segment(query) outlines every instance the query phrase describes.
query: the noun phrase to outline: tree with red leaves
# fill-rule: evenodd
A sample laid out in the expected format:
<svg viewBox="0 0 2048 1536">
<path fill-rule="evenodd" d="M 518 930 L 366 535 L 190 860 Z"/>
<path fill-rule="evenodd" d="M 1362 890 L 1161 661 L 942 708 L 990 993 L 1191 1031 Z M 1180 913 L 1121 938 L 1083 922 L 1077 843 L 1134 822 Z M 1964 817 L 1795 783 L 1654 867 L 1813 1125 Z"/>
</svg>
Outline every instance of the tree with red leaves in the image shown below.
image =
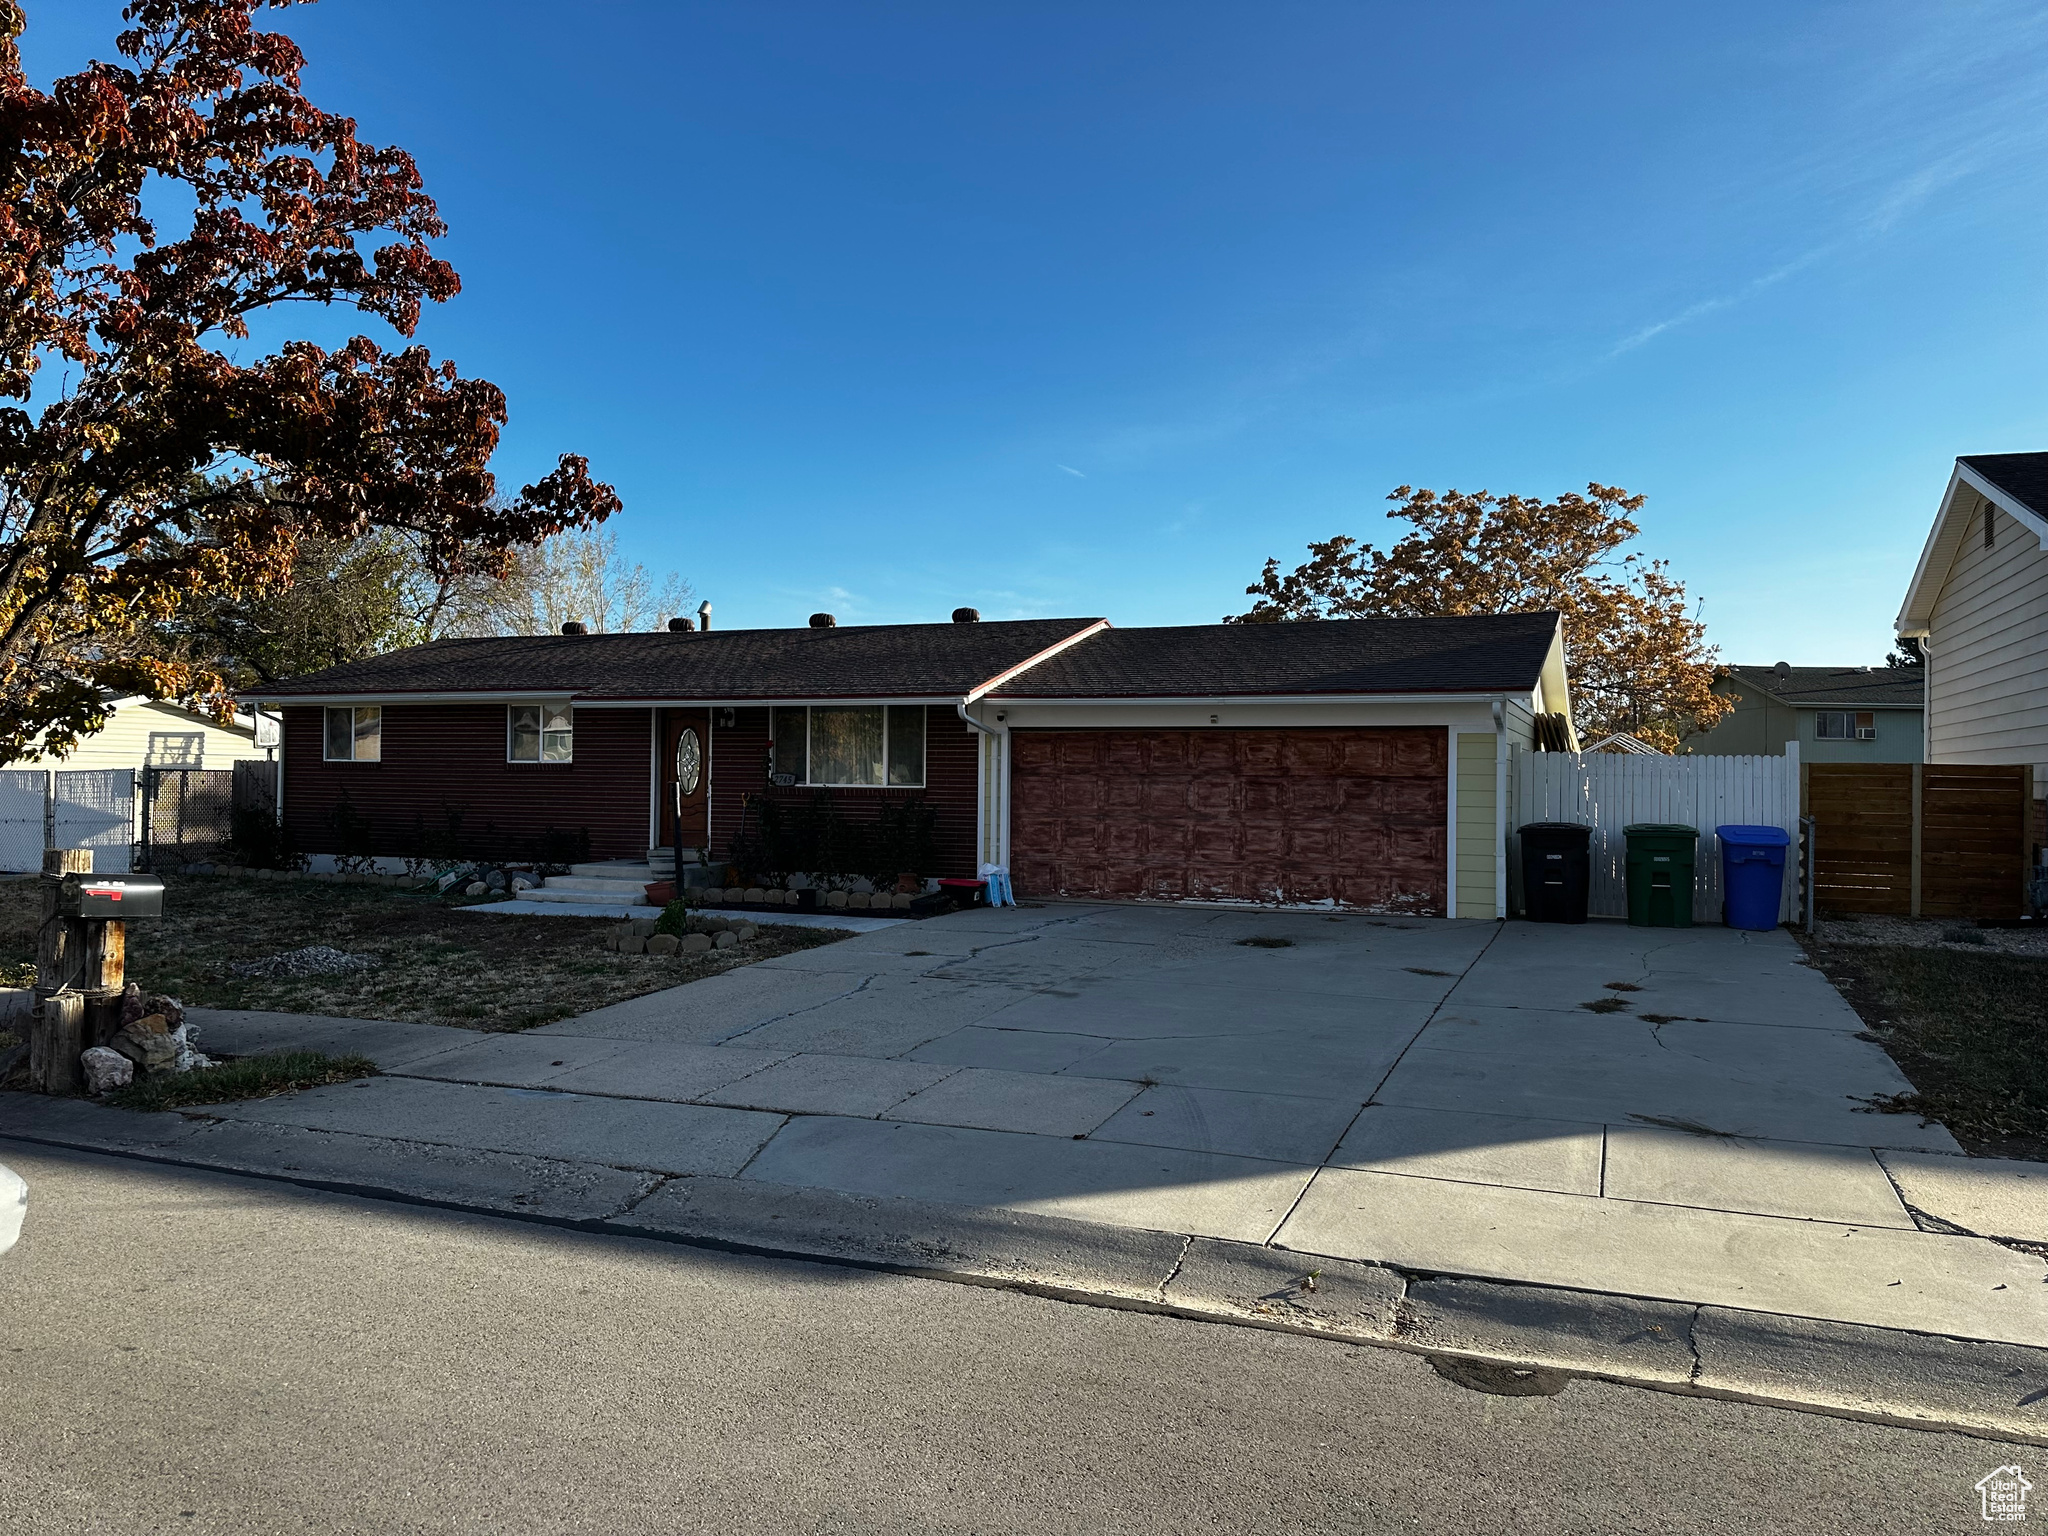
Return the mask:
<svg viewBox="0 0 2048 1536">
<path fill-rule="evenodd" d="M 40 93 L 24 77 L 17 43 L 26 21 L 18 0 L 0 0 L 0 398 L 23 403 L 0 407 L 0 762 L 36 742 L 59 752 L 104 722 L 103 700 L 124 693 L 224 702 L 224 683 L 204 664 L 166 653 L 159 638 L 184 605 L 288 582 L 297 543 L 388 530 L 412 542 L 436 575 L 502 572 L 516 547 L 609 517 L 620 501 L 576 455 L 514 497 L 501 496 L 488 465 L 507 415 L 503 393 L 415 345 L 391 352 L 360 335 L 333 352 L 299 340 L 246 364 L 222 350 L 249 337 L 249 318 L 293 304 L 350 305 L 410 339 L 426 302 L 453 298 L 460 279 L 430 248 L 447 231 L 408 154 L 359 142 L 353 121 L 321 111 L 299 92 L 303 56 L 292 40 L 253 25 L 266 0 L 133 0 L 113 64 L 95 62 Z M 144 206 L 172 182 L 192 211 L 180 236 Z"/>
</svg>

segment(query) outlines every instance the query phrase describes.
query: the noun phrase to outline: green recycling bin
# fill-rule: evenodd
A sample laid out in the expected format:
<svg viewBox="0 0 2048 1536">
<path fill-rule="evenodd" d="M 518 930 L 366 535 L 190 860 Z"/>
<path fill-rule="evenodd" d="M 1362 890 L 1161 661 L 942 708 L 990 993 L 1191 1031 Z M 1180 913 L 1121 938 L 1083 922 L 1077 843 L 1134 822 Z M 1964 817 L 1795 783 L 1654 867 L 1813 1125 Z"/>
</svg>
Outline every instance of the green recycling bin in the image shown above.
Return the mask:
<svg viewBox="0 0 2048 1536">
<path fill-rule="evenodd" d="M 1688 927 L 1692 925 L 1694 870 L 1698 830 L 1690 825 L 1632 824 L 1625 827 L 1628 922 L 1631 926 Z"/>
</svg>

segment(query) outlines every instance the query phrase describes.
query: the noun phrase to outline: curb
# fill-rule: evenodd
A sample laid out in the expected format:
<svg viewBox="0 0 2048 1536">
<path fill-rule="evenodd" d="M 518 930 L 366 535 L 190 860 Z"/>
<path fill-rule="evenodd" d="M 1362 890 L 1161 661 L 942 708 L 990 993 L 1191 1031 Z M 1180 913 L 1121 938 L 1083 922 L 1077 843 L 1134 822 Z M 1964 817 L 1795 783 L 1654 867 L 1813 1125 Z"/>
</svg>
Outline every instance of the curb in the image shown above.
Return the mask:
<svg viewBox="0 0 2048 1536">
<path fill-rule="evenodd" d="M 591 1164 L 291 1128 L 127 1114 L 70 1101 L 41 1101 L 49 1112 L 10 1116 L 0 1139 L 282 1183 L 332 1193 L 751 1256 L 817 1262 L 1018 1291 L 1066 1301 L 1291 1333 L 1518 1371 L 1582 1377 L 1660 1391 L 2034 1445 L 2048 1445 L 2048 1349 L 1618 1295 L 1436 1274 L 1198 1236 L 1113 1227 L 1016 1211 L 844 1193 L 709 1176 L 667 1177 Z"/>
</svg>

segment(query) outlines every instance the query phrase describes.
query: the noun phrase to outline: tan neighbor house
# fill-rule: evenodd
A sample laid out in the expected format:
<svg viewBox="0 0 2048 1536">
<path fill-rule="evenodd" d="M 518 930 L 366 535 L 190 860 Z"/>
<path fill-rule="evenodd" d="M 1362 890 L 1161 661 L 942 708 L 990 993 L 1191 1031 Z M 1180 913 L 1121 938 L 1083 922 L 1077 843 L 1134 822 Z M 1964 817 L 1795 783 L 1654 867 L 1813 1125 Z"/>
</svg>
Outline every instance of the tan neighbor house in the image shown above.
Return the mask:
<svg viewBox="0 0 2048 1536">
<path fill-rule="evenodd" d="M 1927 655 L 1927 761 L 1936 763 L 2032 764 L 2038 796 L 2048 775 L 2048 452 L 1958 457 L 1895 626 L 1900 637 L 1918 639 Z"/>
<path fill-rule="evenodd" d="M 244 759 L 263 760 L 275 755 L 274 746 L 257 744 L 257 719 L 246 713 L 237 713 L 227 725 L 171 703 L 136 697 L 112 700 L 107 724 L 61 757 L 32 754 L 0 765 L 0 769 L 134 769 L 148 767 L 225 769 Z"/>
</svg>

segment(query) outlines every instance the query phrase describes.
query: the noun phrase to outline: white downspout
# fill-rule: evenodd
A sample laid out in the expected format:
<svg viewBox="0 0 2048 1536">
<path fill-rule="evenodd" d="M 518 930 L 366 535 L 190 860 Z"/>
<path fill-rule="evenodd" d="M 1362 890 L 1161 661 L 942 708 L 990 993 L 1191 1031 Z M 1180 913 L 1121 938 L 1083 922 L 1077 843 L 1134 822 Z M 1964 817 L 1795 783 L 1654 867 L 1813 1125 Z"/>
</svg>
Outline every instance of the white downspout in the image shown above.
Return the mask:
<svg viewBox="0 0 2048 1536">
<path fill-rule="evenodd" d="M 1006 796 L 1007 762 L 1007 731 L 984 724 L 968 713 L 968 702 L 964 697 L 954 705 L 958 719 L 985 739 L 982 752 L 980 823 L 978 842 L 979 863 L 1007 866 L 1006 848 L 1007 838 Z"/>
<path fill-rule="evenodd" d="M 1492 714 L 1496 737 L 1496 870 L 1495 891 L 1497 920 L 1508 917 L 1508 872 L 1509 838 L 1507 793 L 1508 789 L 1508 746 L 1505 731 L 1505 699 L 1492 703 Z"/>
</svg>

